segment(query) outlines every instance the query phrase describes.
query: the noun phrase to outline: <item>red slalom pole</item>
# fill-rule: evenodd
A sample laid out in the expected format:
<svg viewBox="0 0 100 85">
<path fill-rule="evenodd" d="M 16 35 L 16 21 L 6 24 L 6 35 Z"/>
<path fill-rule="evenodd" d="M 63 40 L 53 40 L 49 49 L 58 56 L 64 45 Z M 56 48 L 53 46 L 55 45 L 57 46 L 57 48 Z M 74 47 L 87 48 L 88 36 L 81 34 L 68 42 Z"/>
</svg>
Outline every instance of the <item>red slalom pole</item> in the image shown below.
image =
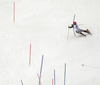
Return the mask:
<svg viewBox="0 0 100 85">
<path fill-rule="evenodd" d="M 52 78 L 52 85 L 54 85 L 54 82 Z"/>
<path fill-rule="evenodd" d="M 39 80 L 39 76 L 37 72 L 37 74 Z M 41 83 L 40 81 L 40 85 L 43 85 Z"/>
<path fill-rule="evenodd" d="M 15 24 L 15 2 L 13 2 L 13 21 Z"/>
<path fill-rule="evenodd" d="M 29 67 L 31 64 L 31 45 L 30 43 L 30 47 L 29 58 Z"/>
</svg>

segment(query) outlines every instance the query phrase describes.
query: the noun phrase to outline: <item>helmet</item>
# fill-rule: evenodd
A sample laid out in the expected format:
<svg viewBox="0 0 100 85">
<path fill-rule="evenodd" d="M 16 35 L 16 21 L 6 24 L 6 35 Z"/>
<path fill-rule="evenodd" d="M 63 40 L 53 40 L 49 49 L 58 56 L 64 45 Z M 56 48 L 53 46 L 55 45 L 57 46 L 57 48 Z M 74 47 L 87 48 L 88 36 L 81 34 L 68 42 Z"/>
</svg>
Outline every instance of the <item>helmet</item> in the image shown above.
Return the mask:
<svg viewBox="0 0 100 85">
<path fill-rule="evenodd" d="M 72 23 L 75 25 L 76 25 L 76 22 Z"/>
</svg>

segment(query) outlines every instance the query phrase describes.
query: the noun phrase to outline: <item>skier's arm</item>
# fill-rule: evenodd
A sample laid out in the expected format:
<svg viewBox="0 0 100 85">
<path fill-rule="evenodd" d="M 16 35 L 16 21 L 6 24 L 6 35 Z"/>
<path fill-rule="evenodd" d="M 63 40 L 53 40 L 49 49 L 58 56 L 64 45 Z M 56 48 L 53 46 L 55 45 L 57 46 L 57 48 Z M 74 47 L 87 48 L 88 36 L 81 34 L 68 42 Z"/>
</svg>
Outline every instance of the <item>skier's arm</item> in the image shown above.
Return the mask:
<svg viewBox="0 0 100 85">
<path fill-rule="evenodd" d="M 68 26 L 69 30 L 71 28 L 73 28 L 73 24 L 70 26 Z"/>
</svg>

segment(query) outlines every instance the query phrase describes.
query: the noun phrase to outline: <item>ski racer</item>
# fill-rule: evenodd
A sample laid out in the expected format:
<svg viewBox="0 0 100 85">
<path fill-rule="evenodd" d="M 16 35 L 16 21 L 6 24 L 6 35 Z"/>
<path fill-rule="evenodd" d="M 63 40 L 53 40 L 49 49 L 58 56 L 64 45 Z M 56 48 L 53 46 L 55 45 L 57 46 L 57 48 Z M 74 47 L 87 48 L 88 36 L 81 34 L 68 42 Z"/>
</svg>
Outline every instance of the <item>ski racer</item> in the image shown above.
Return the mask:
<svg viewBox="0 0 100 85">
<path fill-rule="evenodd" d="M 84 32 L 90 34 L 91 34 L 87 28 L 87 30 L 83 30 L 79 28 L 78 24 L 74 21 L 72 25 L 67 27 L 70 28 L 68 29 L 73 28 L 74 33 L 75 35 L 75 32 L 82 35 L 86 37 L 86 35 L 81 32 Z"/>
</svg>

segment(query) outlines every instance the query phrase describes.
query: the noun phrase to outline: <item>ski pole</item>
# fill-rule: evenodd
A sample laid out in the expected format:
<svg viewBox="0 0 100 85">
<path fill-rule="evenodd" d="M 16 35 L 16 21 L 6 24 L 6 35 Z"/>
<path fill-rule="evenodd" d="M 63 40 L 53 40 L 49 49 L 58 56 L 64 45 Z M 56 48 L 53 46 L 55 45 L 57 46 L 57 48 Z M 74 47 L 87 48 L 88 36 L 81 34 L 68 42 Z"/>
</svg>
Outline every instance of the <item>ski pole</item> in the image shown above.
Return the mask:
<svg viewBox="0 0 100 85">
<path fill-rule="evenodd" d="M 68 30 L 67 39 L 68 41 L 69 33 L 69 27 Z"/>
</svg>

